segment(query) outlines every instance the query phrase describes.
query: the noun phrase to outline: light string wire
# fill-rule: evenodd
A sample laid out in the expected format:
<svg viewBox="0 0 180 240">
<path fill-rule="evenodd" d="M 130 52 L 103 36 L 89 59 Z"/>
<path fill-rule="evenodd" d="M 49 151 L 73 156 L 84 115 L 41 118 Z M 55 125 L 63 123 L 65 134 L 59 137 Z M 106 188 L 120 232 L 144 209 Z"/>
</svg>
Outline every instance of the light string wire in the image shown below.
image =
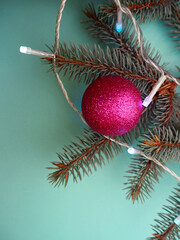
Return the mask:
<svg viewBox="0 0 180 240">
<path fill-rule="evenodd" d="M 57 80 L 60 86 L 62 91 L 65 98 L 69 104 L 73 109 L 80 117 L 83 122 L 87 125 L 86 121 L 84 119 L 82 114 L 71 101 L 63 84 L 57 72 L 56 67 L 56 54 L 58 50 L 59 44 L 59 40 L 60 34 L 59 34 L 61 18 L 62 18 L 62 13 L 64 9 L 65 5 L 65 4 L 67 0 L 61 0 L 61 3 L 59 8 L 56 22 L 55 35 L 54 53 L 53 64 L 53 70 Z M 135 151 L 135 153 L 147 159 L 152 161 L 168 172 L 175 178 L 180 182 L 180 178 L 176 173 L 169 169 L 166 165 L 161 163 L 156 159 L 151 157 L 152 156 L 147 155 L 142 151 L 138 149 L 134 148 L 133 148 Z M 104 137 L 121 146 L 123 146 L 127 148 L 131 148 L 131 146 L 126 143 L 122 142 L 107 136 L 104 136 Z M 141 37 L 142 39 L 142 36 Z"/>
<path fill-rule="evenodd" d="M 71 101 L 63 84 L 56 70 L 56 54 L 58 50 L 59 46 L 59 38 L 60 32 L 59 34 L 61 20 L 62 16 L 62 13 L 64 9 L 66 2 L 66 0 L 62 0 L 59 8 L 57 17 L 56 21 L 55 36 L 54 53 L 54 58 L 52 59 L 53 71 L 59 84 L 64 95 L 68 103 L 73 109 L 80 117 L 82 121 L 86 124 L 87 124 L 82 115 L 82 114 Z"/>
</svg>

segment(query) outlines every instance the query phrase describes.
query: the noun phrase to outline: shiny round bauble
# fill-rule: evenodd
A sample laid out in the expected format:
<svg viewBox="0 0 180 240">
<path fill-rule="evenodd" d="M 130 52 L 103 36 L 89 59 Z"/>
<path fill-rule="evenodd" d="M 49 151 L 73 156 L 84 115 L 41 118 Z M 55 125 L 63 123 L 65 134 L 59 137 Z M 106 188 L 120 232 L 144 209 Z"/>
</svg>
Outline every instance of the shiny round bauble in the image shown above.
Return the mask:
<svg viewBox="0 0 180 240">
<path fill-rule="evenodd" d="M 82 103 L 82 110 L 83 116 L 89 126 L 95 131 L 103 135 L 110 136 L 116 136 L 124 134 L 133 129 L 140 119 L 142 112 L 142 98 L 140 93 L 137 87 L 129 80 L 123 77 L 115 75 L 107 75 L 109 76 L 104 76 L 97 79 L 90 84 L 86 90 L 83 96 Z"/>
</svg>

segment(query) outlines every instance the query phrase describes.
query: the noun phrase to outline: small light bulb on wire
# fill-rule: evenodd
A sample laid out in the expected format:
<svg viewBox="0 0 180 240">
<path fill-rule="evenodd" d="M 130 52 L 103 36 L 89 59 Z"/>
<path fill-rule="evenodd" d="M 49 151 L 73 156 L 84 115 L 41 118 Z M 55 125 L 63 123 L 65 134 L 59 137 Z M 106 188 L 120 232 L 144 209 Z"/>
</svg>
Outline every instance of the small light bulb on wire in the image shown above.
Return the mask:
<svg viewBox="0 0 180 240">
<path fill-rule="evenodd" d="M 116 26 L 116 30 L 119 34 L 122 30 L 122 12 L 118 7 L 117 14 L 117 21 Z"/>
<path fill-rule="evenodd" d="M 26 54 L 31 54 L 31 48 L 23 46 L 20 47 L 20 52 Z"/>
<path fill-rule="evenodd" d="M 136 149 L 133 148 L 133 147 L 129 147 L 131 148 L 127 148 L 129 149 L 127 150 L 129 154 L 136 154 L 137 153 Z"/>
<path fill-rule="evenodd" d="M 120 23 L 117 22 L 116 25 L 116 30 L 119 34 L 122 30 L 122 22 Z"/>
<path fill-rule="evenodd" d="M 26 54 L 30 54 L 42 57 L 45 57 L 54 58 L 54 54 L 49 53 L 42 51 L 31 49 L 30 47 L 22 46 L 20 48 L 20 52 Z"/>
<path fill-rule="evenodd" d="M 178 216 L 174 221 L 174 222 L 176 225 L 180 225 L 180 215 L 178 215 Z"/>
</svg>

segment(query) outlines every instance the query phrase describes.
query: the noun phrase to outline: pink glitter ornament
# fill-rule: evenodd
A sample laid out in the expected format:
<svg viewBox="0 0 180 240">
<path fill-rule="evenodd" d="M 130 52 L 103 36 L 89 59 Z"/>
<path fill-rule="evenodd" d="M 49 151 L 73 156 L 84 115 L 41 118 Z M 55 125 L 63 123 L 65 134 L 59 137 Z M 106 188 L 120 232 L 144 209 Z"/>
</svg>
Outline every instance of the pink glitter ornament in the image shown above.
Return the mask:
<svg viewBox="0 0 180 240">
<path fill-rule="evenodd" d="M 83 96 L 82 103 L 82 110 L 83 116 L 89 126 L 95 131 L 103 135 L 110 136 L 116 136 L 121 135 L 133 129 L 138 122 L 141 116 L 142 112 L 142 98 L 140 93 L 137 87 L 129 80 L 123 77 L 115 75 L 108 75 L 97 79 L 92 83 L 88 87 L 85 92 Z"/>
</svg>

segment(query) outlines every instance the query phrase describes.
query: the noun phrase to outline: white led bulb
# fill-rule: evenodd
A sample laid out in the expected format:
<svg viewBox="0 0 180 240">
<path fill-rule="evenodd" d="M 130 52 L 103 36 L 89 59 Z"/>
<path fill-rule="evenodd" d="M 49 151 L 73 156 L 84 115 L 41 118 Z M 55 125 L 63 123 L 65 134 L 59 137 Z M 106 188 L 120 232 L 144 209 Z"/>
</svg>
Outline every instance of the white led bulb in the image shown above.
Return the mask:
<svg viewBox="0 0 180 240">
<path fill-rule="evenodd" d="M 20 48 L 20 52 L 26 54 L 31 54 L 31 48 L 30 47 L 22 46 Z"/>
<path fill-rule="evenodd" d="M 42 57 L 54 58 L 54 54 L 49 53 L 42 51 L 31 49 L 30 47 L 22 46 L 20 48 L 20 52 L 26 54 L 30 54 Z"/>
<path fill-rule="evenodd" d="M 122 31 L 122 13 L 121 9 L 118 8 L 117 13 L 117 17 L 116 30 L 118 33 Z"/>
<path fill-rule="evenodd" d="M 180 214 L 174 221 L 174 222 L 176 225 L 180 225 Z"/>
<path fill-rule="evenodd" d="M 129 154 L 136 154 L 136 149 L 132 148 L 134 147 L 129 147 L 131 148 L 127 148 L 129 149 L 127 150 Z"/>
</svg>

